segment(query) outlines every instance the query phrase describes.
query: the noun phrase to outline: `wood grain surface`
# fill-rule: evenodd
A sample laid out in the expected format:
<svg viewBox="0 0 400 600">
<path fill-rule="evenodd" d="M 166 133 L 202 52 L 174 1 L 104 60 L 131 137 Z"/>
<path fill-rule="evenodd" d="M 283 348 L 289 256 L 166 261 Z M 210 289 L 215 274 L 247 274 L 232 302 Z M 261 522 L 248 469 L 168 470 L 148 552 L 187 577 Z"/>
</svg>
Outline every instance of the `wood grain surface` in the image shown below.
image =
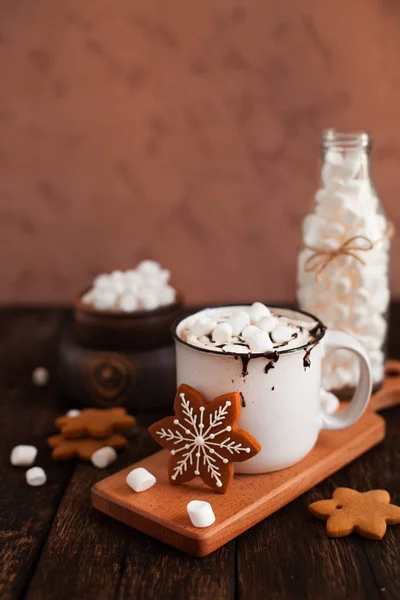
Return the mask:
<svg viewBox="0 0 400 600">
<path fill-rule="evenodd" d="M 323 523 L 308 514 L 308 503 L 330 496 L 336 486 L 351 486 L 363 491 L 373 488 L 389 489 L 393 503 L 400 504 L 400 410 L 398 406 L 382 412 L 387 422 L 387 435 L 382 443 L 212 554 L 200 560 L 171 548 L 90 508 L 90 488 L 98 481 L 157 451 L 157 445 L 147 434 L 146 427 L 164 415 L 138 415 L 139 425 L 128 449 L 107 470 L 99 471 L 90 465 L 52 463 L 45 442 L 46 435 L 52 432 L 52 419 L 67 410 L 56 382 L 56 344 L 65 315 L 61 310 L 7 310 L 0 313 L 0 421 L 2 428 L 0 439 L 0 598 L 6 600 L 30 598 L 45 600 L 257 600 L 261 598 L 277 600 L 368 600 L 378 598 L 397 600 L 400 596 L 400 526 L 391 526 L 382 541 L 364 540 L 356 536 L 335 540 L 326 538 Z M 24 482 L 24 472 L 9 465 L 9 454 L 14 444 L 33 442 L 39 447 L 38 464 L 44 466 L 49 480 L 43 488 L 29 488 Z M 393 305 L 391 316 L 390 357 L 400 358 L 400 305 Z M 31 372 L 39 364 L 50 368 L 51 382 L 47 388 L 35 388 L 31 382 Z"/>
</svg>

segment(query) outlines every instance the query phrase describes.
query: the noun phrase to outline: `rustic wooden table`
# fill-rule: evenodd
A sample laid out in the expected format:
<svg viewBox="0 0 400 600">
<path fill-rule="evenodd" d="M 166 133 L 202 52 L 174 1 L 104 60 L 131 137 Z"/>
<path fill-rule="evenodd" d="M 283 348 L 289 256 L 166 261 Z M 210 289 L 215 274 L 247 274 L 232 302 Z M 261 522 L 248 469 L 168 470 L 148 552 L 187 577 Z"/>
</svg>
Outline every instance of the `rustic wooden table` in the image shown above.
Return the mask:
<svg viewBox="0 0 400 600">
<path fill-rule="evenodd" d="M 393 502 L 400 504 L 400 407 L 386 411 L 388 430 L 385 442 L 247 532 L 206 558 L 196 559 L 180 553 L 93 510 L 90 505 L 90 489 L 94 482 L 157 450 L 145 427 L 150 417 L 141 415 L 138 435 L 131 440 L 130 447 L 111 468 L 101 471 L 81 462 L 61 464 L 52 461 L 45 443 L 46 435 L 52 433 L 53 418 L 67 409 L 57 387 L 56 352 L 61 326 L 69 314 L 63 310 L 12 309 L 0 311 L 0 421 L 1 425 L 0 446 L 0 600 L 23 598 L 31 600 L 62 600 L 155 599 L 168 600 L 295 599 L 328 599 L 400 598 L 400 526 L 390 527 L 384 539 L 378 543 L 356 536 L 332 541 L 325 536 L 323 524 L 309 516 L 307 509 L 309 502 L 329 496 L 336 486 L 350 486 L 359 489 L 382 488 L 390 490 Z M 24 470 L 11 467 L 9 457 L 12 447 L 19 443 L 32 443 L 39 448 L 39 463 L 47 471 L 48 483 L 40 488 L 27 487 L 24 479 Z M 400 358 L 400 336 L 393 335 L 400 329 L 400 304 L 393 307 L 390 346 L 390 357 Z M 51 383 L 42 389 L 31 383 L 32 369 L 39 365 L 49 367 Z"/>
</svg>

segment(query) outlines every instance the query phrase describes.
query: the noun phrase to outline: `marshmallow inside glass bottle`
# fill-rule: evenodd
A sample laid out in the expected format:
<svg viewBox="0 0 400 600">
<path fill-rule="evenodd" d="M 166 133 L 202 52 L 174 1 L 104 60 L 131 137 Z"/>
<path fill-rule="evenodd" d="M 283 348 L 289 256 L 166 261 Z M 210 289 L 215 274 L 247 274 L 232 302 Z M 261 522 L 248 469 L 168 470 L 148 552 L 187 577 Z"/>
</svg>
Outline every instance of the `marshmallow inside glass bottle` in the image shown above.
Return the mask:
<svg viewBox="0 0 400 600">
<path fill-rule="evenodd" d="M 174 303 L 177 297 L 176 290 L 169 285 L 170 273 L 167 269 L 162 268 L 158 262 L 150 260 L 144 260 L 134 269 L 123 271 L 116 270 L 110 273 L 98 275 L 94 280 L 92 286 L 82 297 L 82 302 L 99 310 L 112 312 L 131 313 L 144 310 L 149 311 Z"/>
<path fill-rule="evenodd" d="M 373 369 L 374 382 L 379 384 L 383 377 L 384 355 L 383 351 L 387 330 L 387 309 L 390 297 L 388 272 L 390 243 L 388 235 L 388 223 L 376 194 L 370 172 L 369 155 L 371 140 L 369 134 L 342 134 L 330 130 L 325 132 L 322 141 L 323 161 L 321 177 L 322 187 L 316 192 L 312 210 L 303 221 L 302 239 L 303 245 L 298 257 L 297 279 L 298 283 L 298 301 L 300 308 L 316 315 L 330 328 L 346 331 L 364 344 L 369 353 Z M 347 386 L 355 387 L 358 377 L 358 362 L 355 356 L 348 354 L 345 360 L 336 352 L 332 352 L 325 360 L 323 366 L 323 381 L 326 389 L 339 389 Z M 326 253 L 317 260 L 317 264 L 310 262 L 316 249 Z M 323 260 L 329 258 L 329 252 L 339 251 L 342 247 L 342 251 L 323 266 Z M 318 278 L 318 268 L 323 267 Z M 378 350 L 380 354 L 370 354 Z M 345 253 L 350 247 L 351 253 Z"/>
<path fill-rule="evenodd" d="M 188 317 L 181 323 L 178 334 L 181 339 L 194 346 L 223 353 L 242 353 L 261 354 L 275 350 L 297 348 L 306 344 L 314 339 L 313 329 L 319 325 L 313 321 L 300 321 L 279 313 L 278 309 L 269 308 L 258 302 L 250 306 L 234 306 L 206 309 Z"/>
</svg>

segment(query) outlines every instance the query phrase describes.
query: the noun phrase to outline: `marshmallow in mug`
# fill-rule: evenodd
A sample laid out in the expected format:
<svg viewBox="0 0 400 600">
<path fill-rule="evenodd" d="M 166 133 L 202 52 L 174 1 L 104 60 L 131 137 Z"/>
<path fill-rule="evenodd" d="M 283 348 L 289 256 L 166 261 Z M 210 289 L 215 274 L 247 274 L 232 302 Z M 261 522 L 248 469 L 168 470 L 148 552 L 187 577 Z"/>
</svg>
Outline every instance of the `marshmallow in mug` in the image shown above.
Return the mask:
<svg viewBox="0 0 400 600">
<path fill-rule="evenodd" d="M 283 346 L 287 349 L 298 347 L 307 344 L 313 337 L 310 331 L 318 325 L 315 321 L 300 321 L 296 319 L 290 319 L 285 315 L 280 315 L 278 310 L 270 309 L 258 301 L 250 306 L 237 306 L 206 309 L 186 319 L 184 328 L 180 333 L 180 337 L 191 345 L 220 352 L 249 353 L 262 353 L 272 351 Z"/>
<path fill-rule="evenodd" d="M 154 310 L 160 307 L 174 303 L 176 299 L 176 290 L 168 284 L 170 277 L 170 273 L 167 269 L 163 269 L 159 263 L 151 260 L 144 260 L 135 269 L 124 272 L 117 270 L 109 274 L 98 275 L 94 280 L 91 288 L 82 298 L 83 304 L 92 304 L 97 310 L 130 313 L 142 310 Z"/>
</svg>

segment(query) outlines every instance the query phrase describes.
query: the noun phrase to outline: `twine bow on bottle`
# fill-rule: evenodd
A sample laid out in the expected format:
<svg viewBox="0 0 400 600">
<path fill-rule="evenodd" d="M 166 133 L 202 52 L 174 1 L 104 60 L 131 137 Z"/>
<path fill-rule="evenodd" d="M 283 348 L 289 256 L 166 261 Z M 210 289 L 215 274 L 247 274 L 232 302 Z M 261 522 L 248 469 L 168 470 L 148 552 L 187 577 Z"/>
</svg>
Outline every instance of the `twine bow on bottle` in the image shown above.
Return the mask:
<svg viewBox="0 0 400 600">
<path fill-rule="evenodd" d="M 390 239 L 394 233 L 393 223 L 389 223 L 384 236 L 375 242 L 373 242 L 367 237 L 363 235 L 354 236 L 346 240 L 336 249 L 324 249 L 313 246 L 305 245 L 304 248 L 312 251 L 312 253 L 305 262 L 304 271 L 308 273 L 315 272 L 317 283 L 321 280 L 323 273 L 330 263 L 340 256 L 349 256 L 365 266 L 365 261 L 359 255 L 360 252 L 367 252 L 371 250 L 386 239 Z"/>
</svg>

